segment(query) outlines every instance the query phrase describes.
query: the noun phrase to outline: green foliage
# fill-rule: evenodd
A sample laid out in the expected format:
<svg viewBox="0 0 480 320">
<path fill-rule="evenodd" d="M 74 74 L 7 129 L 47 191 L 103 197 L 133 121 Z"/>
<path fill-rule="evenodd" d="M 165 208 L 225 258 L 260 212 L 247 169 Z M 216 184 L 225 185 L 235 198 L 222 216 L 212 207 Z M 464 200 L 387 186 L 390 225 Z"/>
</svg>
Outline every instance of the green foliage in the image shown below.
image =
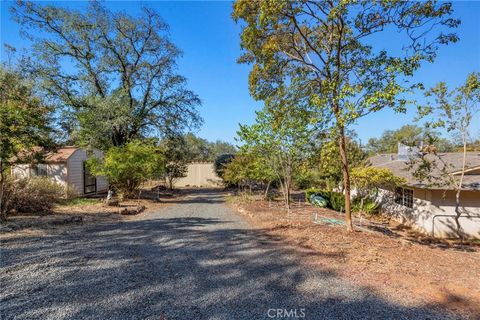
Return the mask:
<svg viewBox="0 0 480 320">
<path fill-rule="evenodd" d="M 227 168 L 231 162 L 235 160 L 235 155 L 231 154 L 222 154 L 215 159 L 214 165 L 214 169 L 217 175 L 228 184 L 237 184 L 234 180 L 238 179 L 237 178 L 233 176 L 233 172 L 234 171 L 230 170 L 228 179 L 225 175 Z"/>
<path fill-rule="evenodd" d="M 185 177 L 188 171 L 188 163 L 190 160 L 189 156 L 189 152 L 187 144 L 183 136 L 179 135 L 169 135 L 162 141 L 161 146 L 165 161 L 165 177 L 167 181 L 169 188 L 172 189 L 174 188 L 174 183 L 180 178 Z"/>
<path fill-rule="evenodd" d="M 218 140 L 214 142 L 210 142 L 204 139 L 197 137 L 191 133 L 187 133 L 184 137 L 188 152 L 190 161 L 215 161 L 219 157 L 226 154 L 236 154 L 236 148 L 232 144 Z"/>
<path fill-rule="evenodd" d="M 15 71 L 6 69 L 0 65 L 0 220 L 5 220 L 7 208 L 4 197 L 4 187 L 6 170 L 15 163 L 20 161 L 24 162 L 31 161 L 35 154 L 34 147 L 39 146 L 47 147 L 52 145 L 52 141 L 50 137 L 51 129 L 49 126 L 51 118 L 51 108 L 42 102 L 42 101 L 35 93 L 31 81 L 25 78 Z"/>
<path fill-rule="evenodd" d="M 297 101 L 295 95 L 296 93 L 288 88 L 283 87 L 277 91 L 275 95 L 266 100 L 266 104 L 263 110 L 257 112 L 256 122 L 252 126 L 241 125 L 238 134 L 243 144 L 240 150 L 244 154 L 248 154 L 259 167 L 268 167 L 267 175 L 273 173 L 280 185 L 286 208 L 289 208 L 290 200 L 290 194 L 293 177 L 302 164 L 308 160 L 311 147 L 311 133 L 313 129 L 309 124 L 311 116 L 307 110 L 299 108 L 292 104 Z"/>
<path fill-rule="evenodd" d="M 370 153 L 368 154 L 391 153 L 397 153 L 397 148 L 399 142 L 408 146 L 414 146 L 421 141 L 429 145 L 434 145 L 439 152 L 452 152 L 454 147 L 452 142 L 442 137 L 435 131 L 420 127 L 416 125 L 405 125 L 396 130 L 386 130 L 381 137 L 369 139 L 365 149 Z"/>
<path fill-rule="evenodd" d="M 372 215 L 379 213 L 381 208 L 380 204 L 375 201 L 374 199 L 366 198 L 362 200 L 359 196 L 353 200 L 353 204 L 352 209 L 355 212 L 359 212 L 363 214 Z"/>
<path fill-rule="evenodd" d="M 135 196 L 141 183 L 149 179 L 156 178 L 160 176 L 164 172 L 165 164 L 164 158 L 157 146 L 140 141 L 132 141 L 121 147 L 111 147 L 105 154 L 103 159 L 92 157 L 87 161 L 88 169 L 95 175 L 102 175 L 107 177 L 110 184 L 120 192 L 123 196 L 127 198 Z"/>
<path fill-rule="evenodd" d="M 234 156 L 226 166 L 223 175 L 224 182 L 228 185 L 235 185 L 244 186 L 250 183 L 268 183 L 275 180 L 276 175 L 264 160 L 264 159 L 254 154 L 243 151 Z"/>
<path fill-rule="evenodd" d="M 456 42 L 459 38 L 448 30 L 458 26 L 460 21 L 450 17 L 453 11 L 451 3 L 395 1 L 304 1 L 236 0 L 233 6 L 233 18 L 237 21 L 242 19 L 241 46 L 244 51 L 238 62 L 253 64 L 249 77 L 250 94 L 256 99 L 267 100 L 276 95 L 283 85 L 288 84 L 302 91 L 302 98 L 296 102 L 309 102 L 300 104 L 292 103 L 293 107 L 306 105 L 316 110 L 317 117 L 311 119 L 310 123 L 323 125 L 331 121 L 337 134 L 346 196 L 346 208 L 347 228 L 351 231 L 350 206 L 349 157 L 346 148 L 345 129 L 359 118 L 388 107 L 403 113 L 409 101 L 405 99 L 405 94 L 423 86 L 419 83 L 414 83 L 409 80 L 424 62 L 432 62 L 440 45 Z M 394 42 L 399 46 L 388 51 L 381 47 L 372 47 L 371 35 L 395 31 L 400 39 Z M 400 51 L 400 55 L 392 54 Z"/>
<path fill-rule="evenodd" d="M 351 169 L 351 173 L 352 185 L 354 186 L 361 197 L 371 197 L 376 198 L 379 188 L 390 190 L 394 190 L 396 187 L 406 183 L 406 179 L 395 176 L 389 169 L 372 167 L 359 167 Z"/>
<path fill-rule="evenodd" d="M 306 201 L 310 202 L 310 199 L 312 195 L 318 195 L 327 200 L 327 207 L 336 211 L 339 211 L 344 210 L 344 206 L 345 198 L 344 194 L 342 193 L 331 191 L 318 189 L 314 188 L 311 188 L 305 191 L 305 195 Z"/>
<path fill-rule="evenodd" d="M 343 179 L 342 162 L 340 156 L 339 144 L 334 134 L 326 137 L 319 146 L 319 152 L 320 156 L 318 165 L 319 167 L 321 177 L 328 189 L 333 189 L 339 187 Z M 349 138 L 346 139 L 346 148 L 349 159 L 349 166 L 357 166 L 364 162 L 367 156 L 360 146 L 358 142 L 355 141 L 354 133 L 351 133 Z"/>
<path fill-rule="evenodd" d="M 54 205 L 64 199 L 66 194 L 65 187 L 52 181 L 50 178 L 44 177 L 35 177 L 15 180 L 9 179 L 5 187 L 6 212 L 9 213 L 15 212 L 20 213 L 43 214 L 51 213 Z"/>
<path fill-rule="evenodd" d="M 33 75 L 42 88 L 42 92 L 63 110 L 62 125 L 75 141 L 105 150 L 110 146 L 121 146 L 133 139 L 139 139 L 160 132 L 166 134 L 197 126 L 201 121 L 196 108 L 200 103 L 198 96 L 186 88 L 186 79 L 177 73 L 177 60 L 182 53 L 169 39 L 168 26 L 154 10 L 144 6 L 137 17 L 125 12 L 110 12 L 100 1 L 92 1 L 83 12 L 62 6 L 24 1 L 19 1 L 10 7 L 14 18 L 22 27 L 22 31 L 31 36 L 33 40 L 29 59 L 22 60 L 22 66 Z"/>
<path fill-rule="evenodd" d="M 329 201 L 331 208 L 336 211 L 345 211 L 345 197 L 343 193 L 335 192 L 331 192 L 330 198 Z"/>
</svg>

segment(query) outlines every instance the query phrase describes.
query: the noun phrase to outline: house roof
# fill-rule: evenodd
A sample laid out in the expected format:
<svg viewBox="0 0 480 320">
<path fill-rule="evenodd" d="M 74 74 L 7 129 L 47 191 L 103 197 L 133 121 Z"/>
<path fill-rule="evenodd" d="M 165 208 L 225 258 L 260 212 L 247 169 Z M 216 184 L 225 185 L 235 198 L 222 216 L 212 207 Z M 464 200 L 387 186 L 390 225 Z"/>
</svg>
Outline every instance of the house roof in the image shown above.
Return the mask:
<svg viewBox="0 0 480 320">
<path fill-rule="evenodd" d="M 400 160 L 397 154 L 382 154 L 373 156 L 368 159 L 369 164 L 375 167 L 390 169 L 394 175 L 405 179 L 409 185 L 421 188 L 438 189 L 444 189 L 449 188 L 443 173 L 446 172 L 458 179 L 458 174 L 462 167 L 463 153 L 439 153 L 436 155 L 426 155 L 425 158 L 435 164 L 431 170 L 429 177 L 429 181 L 420 181 L 412 175 L 412 171 L 419 167 L 417 163 L 409 170 L 408 161 Z M 480 174 L 470 174 L 464 176 L 462 188 L 468 190 L 480 190 Z M 480 168 L 480 152 L 468 152 L 466 159 L 466 169 Z"/>
<path fill-rule="evenodd" d="M 30 151 L 19 154 L 18 160 L 21 162 L 33 158 L 43 158 L 42 162 L 47 163 L 61 163 L 66 162 L 71 155 L 77 150 L 81 148 L 77 147 L 71 146 L 66 146 L 56 149 L 55 151 L 51 151 L 44 154 L 43 148 L 39 147 L 33 147 Z"/>
</svg>

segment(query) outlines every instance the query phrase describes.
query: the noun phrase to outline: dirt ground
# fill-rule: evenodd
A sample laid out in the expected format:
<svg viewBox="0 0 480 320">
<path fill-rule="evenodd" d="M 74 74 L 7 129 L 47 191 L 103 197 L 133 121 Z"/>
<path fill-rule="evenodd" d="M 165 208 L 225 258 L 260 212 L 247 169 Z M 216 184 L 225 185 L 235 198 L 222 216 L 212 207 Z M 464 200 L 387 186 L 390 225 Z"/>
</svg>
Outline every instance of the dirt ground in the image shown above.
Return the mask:
<svg viewBox="0 0 480 320">
<path fill-rule="evenodd" d="M 230 202 L 257 227 L 265 230 L 272 235 L 284 237 L 300 246 L 314 250 L 319 254 L 308 257 L 306 264 L 329 268 L 353 282 L 370 288 L 379 294 L 393 298 L 406 295 L 418 297 L 417 303 L 441 305 L 460 314 L 475 318 L 480 315 L 480 247 L 478 242 L 462 245 L 454 241 L 444 241 L 432 239 L 414 232 L 410 229 L 383 221 L 356 220 L 355 225 L 362 225 L 361 230 L 357 229 L 354 233 L 347 232 L 344 225 L 336 224 L 344 217 L 338 213 L 329 209 L 319 208 L 300 202 L 294 204 L 290 214 L 285 211 L 280 202 L 264 201 L 243 201 L 236 197 L 232 197 Z"/>
<path fill-rule="evenodd" d="M 145 208 L 140 214 L 151 212 L 172 204 L 187 193 L 187 190 L 164 190 L 160 192 L 160 201 L 156 201 L 158 193 L 149 189 L 142 190 L 141 197 L 137 199 L 127 199 L 119 202 L 118 206 L 108 206 L 104 204 L 104 197 L 101 195 L 95 198 L 79 198 L 67 204 L 59 204 L 55 206 L 51 214 L 39 214 L 35 213 L 27 214 L 19 214 L 10 216 L 7 222 L 0 225 L 0 232 L 3 233 L 7 232 L 12 233 L 20 232 L 31 235 L 36 234 L 40 234 L 47 230 L 59 228 L 63 226 L 84 223 L 106 223 L 114 221 L 134 219 L 134 215 L 121 215 L 118 210 L 125 209 L 132 210 L 141 206 Z"/>
</svg>

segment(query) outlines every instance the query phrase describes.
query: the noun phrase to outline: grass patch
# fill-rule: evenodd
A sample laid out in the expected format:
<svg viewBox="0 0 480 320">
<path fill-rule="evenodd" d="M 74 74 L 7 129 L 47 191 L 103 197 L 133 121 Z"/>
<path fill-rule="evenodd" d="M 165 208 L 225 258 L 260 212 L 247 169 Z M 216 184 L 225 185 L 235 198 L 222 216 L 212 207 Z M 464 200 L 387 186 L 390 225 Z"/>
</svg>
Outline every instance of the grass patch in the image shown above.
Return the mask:
<svg viewBox="0 0 480 320">
<path fill-rule="evenodd" d="M 73 198 L 71 199 L 63 200 L 59 203 L 62 205 L 69 206 L 78 206 L 95 204 L 99 203 L 100 200 L 98 199 L 84 198 Z"/>
</svg>

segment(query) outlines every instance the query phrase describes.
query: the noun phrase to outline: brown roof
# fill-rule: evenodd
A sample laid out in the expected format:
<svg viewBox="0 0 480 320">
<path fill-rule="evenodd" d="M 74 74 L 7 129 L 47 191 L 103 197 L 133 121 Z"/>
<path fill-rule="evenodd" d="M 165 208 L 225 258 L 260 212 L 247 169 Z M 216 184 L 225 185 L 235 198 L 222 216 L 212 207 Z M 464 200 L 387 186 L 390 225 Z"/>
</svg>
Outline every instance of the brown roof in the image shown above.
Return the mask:
<svg viewBox="0 0 480 320">
<path fill-rule="evenodd" d="M 71 155 L 77 150 L 79 149 L 78 147 L 66 146 L 68 147 L 63 147 L 58 149 L 54 152 L 48 152 L 45 156 L 44 158 L 46 163 L 53 163 L 66 162 Z"/>
<path fill-rule="evenodd" d="M 56 151 L 51 151 L 44 154 L 43 147 L 34 147 L 27 152 L 20 153 L 19 157 L 14 159 L 14 161 L 29 162 L 33 159 L 39 159 L 43 158 L 42 162 L 49 163 L 59 163 L 66 162 L 71 155 L 77 150 L 80 149 L 79 147 L 67 146 L 56 149 Z"/>
<path fill-rule="evenodd" d="M 432 168 L 429 181 L 420 181 L 412 176 L 412 171 L 408 167 L 408 161 L 399 160 L 397 154 L 381 154 L 369 158 L 368 161 L 374 167 L 390 169 L 396 176 L 406 179 L 408 185 L 422 188 L 445 189 L 447 186 L 446 180 L 442 172 L 447 172 L 453 176 L 458 177 L 457 173 L 461 170 L 463 157 L 463 153 L 440 153 L 436 155 L 427 155 L 426 159 L 433 161 L 437 164 Z M 480 174 L 472 174 L 470 175 L 465 175 L 462 185 L 463 189 L 474 190 L 480 190 Z M 480 153 L 476 152 L 467 152 L 466 169 L 480 168 Z M 435 186 L 431 186 L 433 182 Z"/>
</svg>

